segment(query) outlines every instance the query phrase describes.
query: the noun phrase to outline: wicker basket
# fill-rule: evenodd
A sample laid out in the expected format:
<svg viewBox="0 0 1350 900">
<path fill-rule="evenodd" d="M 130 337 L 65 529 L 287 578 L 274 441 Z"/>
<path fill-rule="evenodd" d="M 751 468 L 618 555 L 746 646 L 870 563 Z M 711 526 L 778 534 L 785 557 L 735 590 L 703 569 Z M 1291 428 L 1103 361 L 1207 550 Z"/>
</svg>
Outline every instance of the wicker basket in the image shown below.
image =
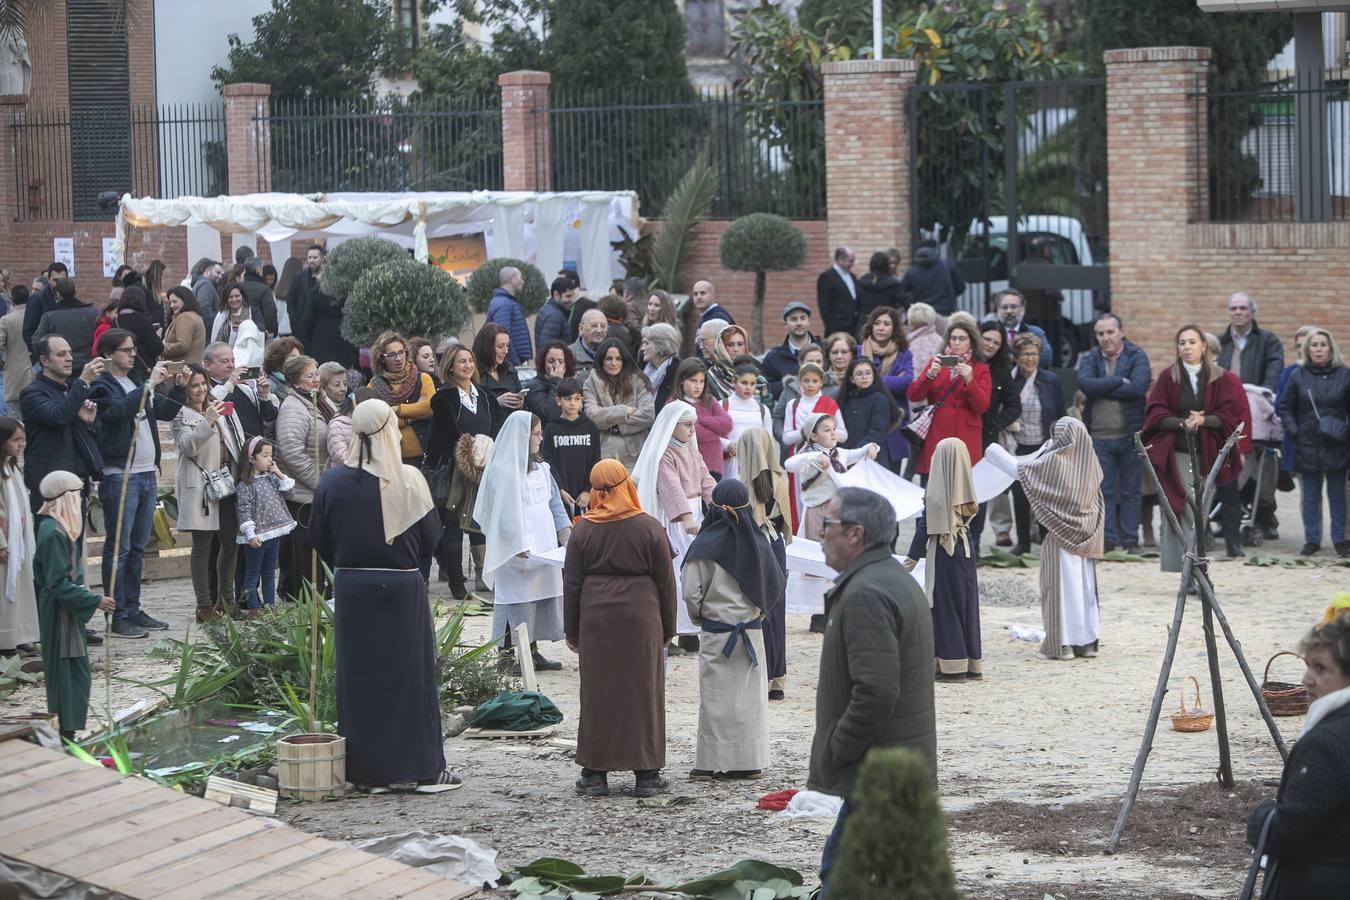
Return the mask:
<svg viewBox="0 0 1350 900">
<path fill-rule="evenodd" d="M 1186 708 L 1184 700 L 1184 682 L 1183 684 L 1179 711 L 1170 714 L 1173 730 L 1181 732 L 1200 732 L 1207 731 L 1211 726 L 1215 713 L 1204 709 L 1200 705 L 1200 687 L 1197 679 L 1193 676 L 1187 676 L 1187 680 L 1193 683 L 1195 687 L 1195 707 L 1191 709 Z"/>
<path fill-rule="evenodd" d="M 1277 716 L 1300 716 L 1306 714 L 1309 704 L 1309 699 L 1306 688 L 1301 684 L 1295 684 L 1269 680 L 1270 666 L 1274 659 L 1287 655 L 1302 659 L 1295 652 L 1283 651 L 1271 656 L 1266 665 L 1261 687 L 1263 697 L 1272 715 Z"/>
</svg>

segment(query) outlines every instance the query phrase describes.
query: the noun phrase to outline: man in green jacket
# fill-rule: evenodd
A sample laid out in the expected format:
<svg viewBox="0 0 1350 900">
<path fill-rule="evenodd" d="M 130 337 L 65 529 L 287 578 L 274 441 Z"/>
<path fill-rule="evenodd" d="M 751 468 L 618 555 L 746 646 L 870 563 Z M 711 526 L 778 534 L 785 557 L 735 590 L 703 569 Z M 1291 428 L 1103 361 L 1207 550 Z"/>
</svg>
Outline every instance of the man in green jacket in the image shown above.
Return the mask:
<svg viewBox="0 0 1350 900">
<path fill-rule="evenodd" d="M 82 479 L 67 471 L 53 471 L 43 478 L 39 487 L 44 503 L 37 516 L 33 571 L 37 597 L 48 712 L 58 716 L 60 735 L 70 741 L 85 725 L 91 685 L 91 675 L 84 626 L 96 611 L 114 612 L 115 604 L 111 597 L 102 597 L 84 588 L 79 538 L 82 530 L 81 498 Z"/>
<path fill-rule="evenodd" d="M 837 822 L 823 849 L 821 866 L 822 898 L 850 809 L 850 796 L 865 755 L 874 746 L 904 746 L 922 753 L 936 781 L 936 744 L 934 698 L 934 647 L 931 614 L 924 592 L 891 553 L 898 529 L 893 507 L 882 495 L 861 488 L 842 488 L 826 508 L 822 545 L 826 563 L 839 574 L 825 597 L 826 626 L 819 668 L 815 727 L 807 789 L 845 798 Z"/>
</svg>

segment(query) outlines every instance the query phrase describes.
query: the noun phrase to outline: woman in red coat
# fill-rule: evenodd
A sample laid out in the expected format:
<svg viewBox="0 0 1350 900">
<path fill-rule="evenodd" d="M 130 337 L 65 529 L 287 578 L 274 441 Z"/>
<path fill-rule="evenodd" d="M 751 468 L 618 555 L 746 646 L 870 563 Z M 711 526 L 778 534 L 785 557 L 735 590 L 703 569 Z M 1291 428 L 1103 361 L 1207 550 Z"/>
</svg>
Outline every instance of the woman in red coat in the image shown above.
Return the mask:
<svg viewBox="0 0 1350 900">
<path fill-rule="evenodd" d="M 1208 475 L 1224 443 L 1243 420 L 1247 407 L 1244 389 L 1235 376 L 1220 369 L 1211 358 L 1203 332 L 1195 325 L 1181 327 L 1176 338 L 1177 358 L 1174 364 L 1161 372 L 1149 394 L 1142 437 L 1169 503 L 1186 533 L 1180 537 L 1164 526 L 1161 533 L 1162 571 L 1181 571 L 1182 557 L 1194 521 L 1185 504 L 1192 487 L 1191 463 L 1185 434 L 1194 434 L 1201 481 Z M 1225 533 L 1230 557 L 1243 555 L 1236 538 L 1236 525 L 1241 513 L 1234 488 L 1241 464 L 1236 446 L 1226 459 L 1216 479 L 1218 497 L 1225 500 Z"/>
<path fill-rule="evenodd" d="M 992 388 L 990 371 L 982 359 L 978 337 L 974 328 L 959 320 L 949 325 L 946 336 L 946 345 L 940 356 L 957 357 L 956 365 L 949 367 L 942 366 L 939 356 L 934 356 L 922 374 L 917 376 L 907 390 L 911 403 L 924 402 L 936 406 L 929 430 L 915 468 L 921 475 L 927 476 L 934 447 L 945 438 L 956 437 L 966 445 L 972 466 L 982 458 L 982 416 L 989 406 Z"/>
</svg>

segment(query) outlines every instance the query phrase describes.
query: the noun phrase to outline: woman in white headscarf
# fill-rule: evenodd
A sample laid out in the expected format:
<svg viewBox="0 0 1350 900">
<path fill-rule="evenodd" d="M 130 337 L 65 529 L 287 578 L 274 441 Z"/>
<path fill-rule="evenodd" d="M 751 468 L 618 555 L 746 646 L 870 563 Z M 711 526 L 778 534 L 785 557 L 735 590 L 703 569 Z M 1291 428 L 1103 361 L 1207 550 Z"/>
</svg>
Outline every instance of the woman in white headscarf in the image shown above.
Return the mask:
<svg viewBox="0 0 1350 900">
<path fill-rule="evenodd" d="M 536 414 L 522 410 L 510 414 L 493 442 L 472 514 L 486 538 L 483 574 L 493 582 L 493 636 L 504 636 L 503 653 L 510 649 L 514 629 L 523 623 L 527 626 L 535 670 L 561 670 L 561 663 L 544 658 L 537 649 L 538 640 L 555 641 L 564 639 L 562 612 L 562 570 L 536 557 L 566 544 L 572 530 L 558 488 L 547 463 L 541 459 L 542 425 Z"/>
<path fill-rule="evenodd" d="M 373 398 L 358 405 L 352 414 L 353 434 L 345 465 L 331 468 L 320 477 L 307 539 L 334 573 L 338 731 L 347 738 L 347 779 L 358 786 L 377 789 L 400 784 L 425 794 L 457 788 L 461 780 L 446 769 L 443 752 L 433 627 L 422 566 L 429 562 L 442 530 L 421 471 L 402 463 L 398 417 L 385 402 Z"/>
<path fill-rule="evenodd" d="M 982 657 L 976 567 L 968 526 L 978 510 L 968 449 L 959 438 L 945 438 L 934 448 L 925 495 L 925 509 L 916 522 L 916 532 L 908 553 L 910 569 L 920 558 L 925 559 L 925 587 L 932 612 L 938 680 L 956 681 L 982 678 Z"/>
<path fill-rule="evenodd" d="M 693 406 L 683 401 L 671 401 L 660 411 L 631 474 L 642 510 L 655 517 L 665 528 L 675 554 L 674 563 L 678 590 L 679 575 L 684 553 L 698 532 L 703 516 L 703 505 L 710 502 L 715 484 L 699 451 L 695 434 L 697 414 Z M 691 621 L 683 604 L 677 604 L 677 634 L 695 638 L 681 639 L 680 648 L 687 652 L 695 648 L 699 628 Z"/>
</svg>

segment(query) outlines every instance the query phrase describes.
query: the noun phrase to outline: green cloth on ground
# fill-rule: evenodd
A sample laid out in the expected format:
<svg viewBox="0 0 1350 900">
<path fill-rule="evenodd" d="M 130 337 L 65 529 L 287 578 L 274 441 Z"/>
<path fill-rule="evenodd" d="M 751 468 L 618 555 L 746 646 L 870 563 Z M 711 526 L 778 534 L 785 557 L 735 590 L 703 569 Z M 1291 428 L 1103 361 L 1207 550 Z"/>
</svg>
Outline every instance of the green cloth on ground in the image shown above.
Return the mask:
<svg viewBox="0 0 1350 900">
<path fill-rule="evenodd" d="M 520 691 L 515 692 L 505 691 L 478 707 L 470 723 L 471 727 L 509 731 L 528 731 L 560 723 L 563 719 L 562 713 L 550 699 L 538 692 Z"/>
<path fill-rule="evenodd" d="M 79 731 L 85 727 L 92 678 L 83 627 L 97 610 L 101 597 L 82 586 L 83 566 L 76 547 L 53 518 L 41 514 L 36 519 L 36 543 L 33 568 L 37 598 L 48 712 L 59 716 L 59 728 L 63 731 Z M 62 643 L 67 640 L 78 642 L 66 649 Z"/>
</svg>

